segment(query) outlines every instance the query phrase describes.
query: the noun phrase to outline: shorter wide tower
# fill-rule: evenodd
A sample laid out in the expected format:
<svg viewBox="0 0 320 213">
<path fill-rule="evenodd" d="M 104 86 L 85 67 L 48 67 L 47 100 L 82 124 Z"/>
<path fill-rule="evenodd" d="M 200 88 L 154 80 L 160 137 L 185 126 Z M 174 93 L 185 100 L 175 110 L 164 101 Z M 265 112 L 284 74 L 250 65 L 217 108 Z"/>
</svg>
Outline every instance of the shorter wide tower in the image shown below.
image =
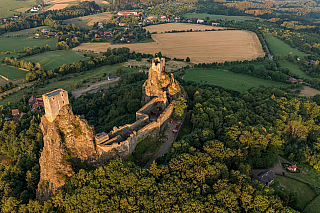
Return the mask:
<svg viewBox="0 0 320 213">
<path fill-rule="evenodd" d="M 50 122 L 54 121 L 54 120 L 59 113 L 60 109 L 64 106 L 68 104 L 69 104 L 68 93 L 68 92 L 62 89 L 59 89 L 52 91 L 43 95 L 42 94 L 44 105 L 45 111 L 45 115 Z"/>
</svg>

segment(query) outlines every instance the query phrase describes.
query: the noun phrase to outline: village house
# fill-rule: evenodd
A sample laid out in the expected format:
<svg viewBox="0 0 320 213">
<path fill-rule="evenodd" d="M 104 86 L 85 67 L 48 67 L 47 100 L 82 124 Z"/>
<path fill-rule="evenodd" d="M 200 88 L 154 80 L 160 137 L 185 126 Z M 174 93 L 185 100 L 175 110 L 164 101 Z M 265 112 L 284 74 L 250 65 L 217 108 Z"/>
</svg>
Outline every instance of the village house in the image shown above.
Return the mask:
<svg viewBox="0 0 320 213">
<path fill-rule="evenodd" d="M 41 109 L 44 107 L 43 98 L 41 98 L 43 97 L 37 98 L 34 96 L 30 96 L 32 97 L 28 100 L 28 104 L 29 106 L 32 111 L 36 109 L 40 110 Z"/>
<path fill-rule="evenodd" d="M 14 21 L 15 21 L 19 19 L 19 16 L 14 16 L 10 19 Z"/>
<path fill-rule="evenodd" d="M 13 109 L 12 112 L 12 116 L 15 117 L 19 116 L 20 112 L 19 113 L 19 109 Z"/>
<path fill-rule="evenodd" d="M 219 26 L 221 24 L 219 23 L 212 23 L 212 26 Z"/>
<path fill-rule="evenodd" d="M 205 23 L 204 22 L 204 20 L 202 19 L 197 19 L 197 24 Z"/>
<path fill-rule="evenodd" d="M 47 34 L 49 31 L 47 29 L 43 29 L 40 31 L 44 34 Z"/>
<path fill-rule="evenodd" d="M 293 83 L 297 83 L 299 81 L 296 79 L 291 77 L 290 76 L 289 81 Z"/>
<path fill-rule="evenodd" d="M 122 27 L 126 26 L 126 24 L 124 23 L 119 23 L 119 26 Z"/>
<path fill-rule="evenodd" d="M 99 28 L 103 28 L 103 23 L 101 22 L 99 22 L 98 25 Z"/>
<path fill-rule="evenodd" d="M 288 170 L 295 172 L 296 172 L 296 171 L 298 167 L 296 165 L 292 165 L 288 167 Z"/>
<path fill-rule="evenodd" d="M 118 12 L 117 15 L 119 17 L 123 17 L 134 16 L 139 17 L 139 14 L 136 12 Z"/>
<path fill-rule="evenodd" d="M 115 79 L 115 76 L 109 76 L 108 79 L 110 81 Z"/>
<path fill-rule="evenodd" d="M 271 186 L 274 182 L 274 178 L 276 177 L 274 172 L 271 170 L 267 170 L 257 175 L 255 174 L 252 175 L 252 179 L 257 180 L 262 184 L 265 186 Z"/>
</svg>

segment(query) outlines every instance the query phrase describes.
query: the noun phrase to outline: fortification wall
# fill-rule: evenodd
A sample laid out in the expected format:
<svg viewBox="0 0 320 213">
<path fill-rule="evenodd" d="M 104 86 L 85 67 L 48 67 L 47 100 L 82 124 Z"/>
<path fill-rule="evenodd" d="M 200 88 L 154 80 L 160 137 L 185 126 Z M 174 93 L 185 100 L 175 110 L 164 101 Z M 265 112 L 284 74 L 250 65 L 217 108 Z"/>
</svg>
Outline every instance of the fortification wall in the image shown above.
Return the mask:
<svg viewBox="0 0 320 213">
<path fill-rule="evenodd" d="M 156 105 L 159 100 L 157 99 L 159 98 L 153 98 L 153 99 L 144 105 L 140 110 L 136 112 L 136 120 L 139 120 L 145 117 Z"/>
<path fill-rule="evenodd" d="M 172 115 L 174 108 L 173 108 L 175 101 L 176 100 L 172 101 L 169 105 L 165 110 L 163 113 L 162 112 L 159 118 L 158 118 L 160 126 L 160 132 L 162 132 L 167 124 L 171 115 Z"/>
</svg>

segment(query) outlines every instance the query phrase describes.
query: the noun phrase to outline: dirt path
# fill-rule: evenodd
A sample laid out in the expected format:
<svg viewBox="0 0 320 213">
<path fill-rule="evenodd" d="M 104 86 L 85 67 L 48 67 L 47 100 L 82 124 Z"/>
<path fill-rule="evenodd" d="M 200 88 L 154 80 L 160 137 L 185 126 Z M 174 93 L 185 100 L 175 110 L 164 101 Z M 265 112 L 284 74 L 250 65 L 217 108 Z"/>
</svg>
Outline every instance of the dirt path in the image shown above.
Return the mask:
<svg viewBox="0 0 320 213">
<path fill-rule="evenodd" d="M 171 124 L 169 121 L 168 126 L 165 132 L 165 134 L 167 139 L 165 143 L 161 146 L 158 152 L 155 156 L 155 157 L 150 160 L 144 167 L 146 168 L 150 168 L 150 167 L 153 162 L 157 157 L 161 157 L 162 156 L 168 152 L 171 145 L 174 142 L 176 134 L 173 133 L 173 128 L 174 130 L 176 126 L 175 122 L 174 124 Z"/>
<path fill-rule="evenodd" d="M 75 95 L 75 97 L 78 97 L 82 95 L 82 93 L 84 93 L 91 90 L 95 87 L 104 85 L 109 84 L 115 82 L 117 82 L 120 78 L 121 77 L 117 77 L 113 80 L 108 80 L 96 83 L 91 85 L 85 89 L 77 90 L 72 92 L 73 95 Z"/>
</svg>

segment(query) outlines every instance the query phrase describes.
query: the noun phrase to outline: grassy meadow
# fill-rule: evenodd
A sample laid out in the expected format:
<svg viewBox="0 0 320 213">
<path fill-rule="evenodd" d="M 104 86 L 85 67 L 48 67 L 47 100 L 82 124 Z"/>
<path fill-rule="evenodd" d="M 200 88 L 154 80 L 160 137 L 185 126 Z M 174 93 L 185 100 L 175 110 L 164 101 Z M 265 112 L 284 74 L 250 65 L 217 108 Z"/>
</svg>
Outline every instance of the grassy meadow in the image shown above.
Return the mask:
<svg viewBox="0 0 320 213">
<path fill-rule="evenodd" d="M 4 79 L 0 77 L 0 85 L 3 86 L 9 82 Z"/>
<path fill-rule="evenodd" d="M 1 75 L 9 79 L 10 80 L 14 80 L 26 77 L 27 71 L 21 70 L 17 68 L 5 65 L 1 65 L 0 63 L 0 75 Z"/>
<path fill-rule="evenodd" d="M 55 78 L 50 80 L 49 84 L 42 88 L 37 89 L 37 94 L 40 95 L 46 93 L 55 89 L 62 88 L 68 91 L 72 91 L 77 90 L 76 85 L 86 86 L 88 84 L 92 84 L 91 81 L 94 80 L 101 79 L 101 81 L 104 74 L 104 73 L 109 74 L 113 74 L 115 73 L 117 69 L 121 67 L 126 72 L 138 72 L 139 69 L 123 67 L 122 64 L 120 64 L 109 66 L 104 66 L 99 68 L 83 72 L 83 73 L 70 74 L 66 76 L 66 80 L 59 81 Z M 85 79 L 87 83 L 83 83 Z"/>
<path fill-rule="evenodd" d="M 241 92 L 249 89 L 253 87 L 258 87 L 262 85 L 269 87 L 275 86 L 273 87 L 280 87 L 285 88 L 290 86 L 288 84 L 266 80 L 250 76 L 234 73 L 227 71 L 223 69 L 190 69 L 184 77 L 184 80 L 189 81 L 193 81 L 199 83 L 204 83 L 212 85 L 219 86 L 224 88 Z"/>
<path fill-rule="evenodd" d="M 59 51 L 50 51 L 39 54 L 36 54 L 31 56 L 23 57 L 22 59 L 26 61 L 31 61 L 35 63 L 39 62 L 41 65 L 45 70 L 49 70 L 60 67 L 64 64 L 68 65 L 81 60 L 87 60 L 87 58 L 81 56 L 74 52 L 70 50 L 61 50 Z"/>
<path fill-rule="evenodd" d="M 318 213 L 320 208 L 320 195 L 318 195 L 315 199 L 308 204 L 302 212 L 303 213 Z"/>
<path fill-rule="evenodd" d="M 299 51 L 289 46 L 289 45 L 277 38 L 268 33 L 265 33 L 265 38 L 268 44 L 275 55 L 281 55 L 281 58 L 283 58 L 289 54 L 291 51 L 293 56 L 296 55 L 300 57 L 303 57 L 307 55 L 308 54 Z"/>
<path fill-rule="evenodd" d="M 59 39 L 53 38 L 55 39 L 42 39 L 24 38 L 1 38 L 0 41 L 0 50 L 3 51 L 17 51 L 24 50 L 24 47 L 32 47 L 32 49 L 35 46 L 39 47 L 48 45 L 52 48 L 50 49 L 54 49 L 56 48 L 56 44 L 58 40 Z"/>
<path fill-rule="evenodd" d="M 28 9 L 29 9 L 36 4 L 36 0 L 24 0 L 26 1 L 18 0 L 0 0 L 0 18 L 3 18 L 11 16 L 18 13 L 18 11 L 24 11 Z"/>
<path fill-rule="evenodd" d="M 299 75 L 299 77 L 307 79 L 313 79 L 312 77 L 308 75 L 299 68 L 299 66 L 287 61 L 280 61 L 280 63 L 281 67 L 286 68 L 287 68 L 295 73 L 295 74 Z"/>
<path fill-rule="evenodd" d="M 12 37 L 18 35 L 22 36 L 22 37 L 26 36 L 30 37 L 28 36 L 34 36 L 36 30 L 41 31 L 43 29 L 53 30 L 53 28 L 49 26 L 41 26 L 39 27 L 26 29 L 18 31 L 13 32 L 9 32 L 1 35 L 1 37 Z M 41 40 L 43 40 L 42 38 Z"/>
<path fill-rule="evenodd" d="M 248 16 L 233 16 L 219 15 L 215 15 L 203 13 L 187 13 L 186 12 L 185 17 L 190 19 L 193 18 L 206 19 L 204 18 L 209 17 L 209 20 L 215 20 L 219 19 L 223 20 L 227 20 L 232 21 L 230 20 L 239 21 L 252 20 L 259 19 L 254 17 Z M 261 20 L 264 20 L 260 18 L 258 18 Z"/>
<path fill-rule="evenodd" d="M 302 209 L 304 209 L 307 205 L 316 195 L 315 193 L 308 185 L 290 178 L 278 175 L 276 175 L 275 182 L 272 186 L 272 188 L 276 191 L 281 191 L 287 194 L 291 193 L 292 192 L 296 193 L 297 197 L 297 206 Z M 281 187 L 282 188 L 284 189 L 282 191 Z"/>
</svg>

